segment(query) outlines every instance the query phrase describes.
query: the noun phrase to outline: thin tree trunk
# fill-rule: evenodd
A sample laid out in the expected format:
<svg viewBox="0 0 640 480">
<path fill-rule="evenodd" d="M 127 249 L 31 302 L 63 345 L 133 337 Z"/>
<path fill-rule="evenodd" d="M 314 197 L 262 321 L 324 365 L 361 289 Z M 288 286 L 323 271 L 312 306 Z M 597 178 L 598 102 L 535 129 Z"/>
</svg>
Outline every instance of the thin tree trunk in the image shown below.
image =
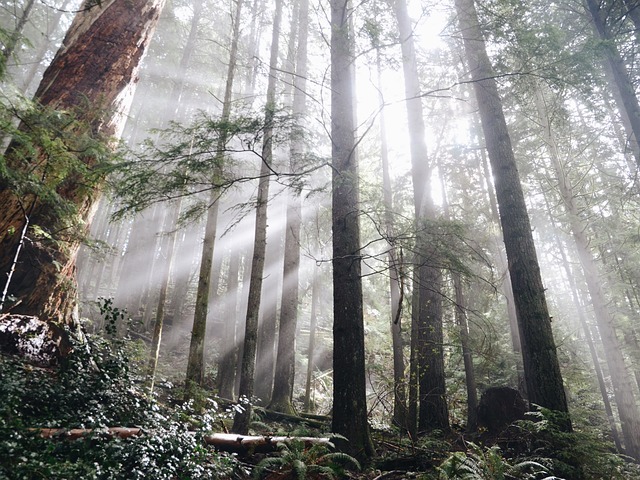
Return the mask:
<svg viewBox="0 0 640 480">
<path fill-rule="evenodd" d="M 581 296 L 577 287 L 574 273 L 571 268 L 571 263 L 567 257 L 566 250 L 558 235 L 555 236 L 558 250 L 560 253 L 563 267 L 569 283 L 573 303 L 578 315 L 580 325 L 588 345 L 604 407 L 611 430 L 612 438 L 619 453 L 623 451 L 610 400 L 600 362 L 593 339 L 593 336 L 585 315 L 584 306 L 580 300 Z M 553 217 L 551 217 L 553 224 Z M 554 224 L 554 228 L 557 229 Z"/>
<path fill-rule="evenodd" d="M 163 246 L 160 253 L 166 257 L 159 262 L 160 266 L 159 278 L 161 282 L 158 297 L 158 301 L 155 318 L 149 360 L 148 372 L 149 378 L 149 394 L 153 392 L 163 330 L 165 315 L 165 306 L 170 278 L 170 273 L 173 265 L 177 234 L 178 223 L 181 207 L 181 202 L 179 199 L 176 204 L 172 206 L 171 211 L 167 213 L 167 220 L 165 224 L 169 231 L 165 235 Z"/>
<path fill-rule="evenodd" d="M 204 347 L 208 309 L 212 263 L 215 245 L 220 196 L 221 192 L 214 188 L 210 195 L 210 204 L 207 215 L 196 298 L 196 302 L 187 367 L 185 395 L 186 398 L 193 398 L 196 386 L 202 385 L 204 377 Z M 236 68 L 240 30 L 240 23 L 243 0 L 237 0 L 232 30 L 230 54 L 221 117 L 222 122 L 228 121 L 231 113 L 232 93 Z M 222 133 L 218 141 L 214 169 L 216 170 L 215 174 L 219 176 L 223 170 L 224 156 L 224 150 L 228 135 Z"/>
<path fill-rule="evenodd" d="M 266 273 L 263 280 L 258 331 L 254 393 L 259 405 L 266 406 L 271 402 L 274 385 L 278 339 L 277 335 L 278 329 L 278 306 L 281 293 L 281 279 L 277 272 L 282 268 L 277 268 L 282 261 L 283 242 L 281 229 L 276 230 L 275 226 L 281 223 L 272 218 L 272 225 L 267 227 L 266 239 L 268 239 L 265 254 Z M 271 217 L 276 217 L 284 214 L 281 208 L 271 210 Z"/>
<path fill-rule="evenodd" d="M 236 334 L 238 311 L 237 298 L 238 300 L 239 274 L 241 252 L 237 249 L 233 249 L 230 253 L 229 265 L 227 277 L 227 285 L 224 317 L 224 327 L 222 349 L 218 362 L 217 387 L 219 396 L 223 398 L 233 399 L 238 355 L 238 345 Z"/>
<path fill-rule="evenodd" d="M 381 65 L 380 49 L 376 48 L 377 87 L 379 92 L 379 104 L 380 108 L 379 123 L 381 146 L 381 160 L 383 184 L 384 228 L 389 244 L 388 258 L 389 266 L 389 283 L 391 310 L 390 325 L 392 341 L 394 404 L 392 422 L 396 426 L 407 429 L 407 385 L 405 375 L 405 365 L 403 349 L 403 342 L 401 334 L 402 324 L 401 318 L 403 293 L 402 288 L 402 259 L 396 246 L 392 240 L 395 236 L 394 232 L 392 188 L 389 170 L 388 148 L 386 130 L 386 118 L 384 108 L 384 99 L 382 94 Z"/>
<path fill-rule="evenodd" d="M 284 255 L 283 284 L 278 349 L 273 397 L 270 408 L 274 410 L 289 413 L 294 411 L 292 402 L 295 373 L 296 334 L 298 318 L 300 247 L 300 234 L 302 218 L 302 208 L 300 192 L 297 188 L 292 188 L 287 198 L 287 213 Z M 297 46 L 295 75 L 293 81 L 293 99 L 292 114 L 300 126 L 299 130 L 292 133 L 290 152 L 290 174 L 297 174 L 304 163 L 303 156 L 305 152 L 303 134 L 304 117 L 307 113 L 306 102 L 307 52 L 309 13 L 309 0 L 300 0 L 299 16 L 296 22 L 299 28 Z"/>
<path fill-rule="evenodd" d="M 477 432 L 478 422 L 477 418 L 478 402 L 477 387 L 473 362 L 472 350 L 471 350 L 468 324 L 466 312 L 467 306 L 463 290 L 463 283 L 461 273 L 452 269 L 450 272 L 454 287 L 454 296 L 455 320 L 458 325 L 465 372 L 465 382 L 467 393 L 467 432 Z M 450 210 L 446 192 L 446 186 L 444 177 L 441 172 L 440 178 L 441 188 L 443 199 L 443 204 L 444 216 L 447 221 L 451 220 Z"/>
<path fill-rule="evenodd" d="M 37 72 L 38 72 L 49 49 L 54 46 L 50 38 L 60 25 L 63 14 L 66 11 L 71 0 L 65 0 L 56 10 L 47 23 L 46 31 L 43 33 L 41 42 L 34 55 L 31 64 L 31 66 L 23 78 L 20 84 L 20 90 L 22 94 L 26 94 L 34 80 Z"/>
<path fill-rule="evenodd" d="M 431 228 L 429 224 L 437 218 L 430 191 L 431 168 L 427 152 L 420 86 L 411 21 L 408 13 L 406 0 L 395 0 L 395 10 L 399 31 L 402 52 L 407 114 L 408 118 L 414 194 L 416 238 L 416 252 L 415 267 L 418 272 L 413 292 L 418 298 L 417 316 L 412 319 L 418 323 L 417 333 L 420 337 L 418 354 L 412 359 L 418 361 L 417 378 L 419 385 L 419 411 L 418 426 L 420 430 L 449 430 L 450 426 L 445 384 L 442 318 L 442 274 L 438 264 L 437 256 L 430 245 L 429 235 Z"/>
<path fill-rule="evenodd" d="M 320 291 L 320 285 L 317 277 L 318 273 L 317 268 L 312 281 L 312 299 L 310 316 L 309 335 L 309 340 L 307 352 L 307 358 L 308 360 L 306 373 L 305 392 L 303 407 L 304 411 L 312 413 L 316 410 L 312 407 L 311 396 L 311 386 L 313 374 L 315 367 L 314 357 L 315 352 L 318 312 L 318 306 Z"/>
<path fill-rule="evenodd" d="M 530 403 L 565 413 L 567 418 L 560 427 L 571 430 L 568 408 L 547 305 L 528 214 L 501 102 L 473 0 L 454 0 L 462 33 L 467 60 L 477 99 L 486 143 L 493 172 L 496 179 L 495 186 L 519 326 L 527 391 Z"/>
<path fill-rule="evenodd" d="M 271 43 L 269 76 L 265 109 L 265 124 L 262 151 L 262 159 L 258 189 L 256 211 L 254 245 L 245 329 L 240 377 L 239 396 L 245 398 L 250 401 L 244 405 L 244 410 L 236 412 L 232 429 L 233 433 L 247 434 L 249 427 L 252 408 L 251 403 L 254 389 L 257 335 L 266 247 L 267 212 L 272 158 L 273 125 L 276 103 L 276 85 L 280 30 L 282 11 L 282 0 L 276 0 Z"/>
<path fill-rule="evenodd" d="M 22 36 L 23 30 L 29 18 L 30 13 L 35 3 L 35 0 L 26 0 L 22 12 L 14 29 L 9 36 L 4 45 L 4 49 L 0 53 L 0 80 L 6 72 L 8 62 L 15 50 Z"/>
</svg>

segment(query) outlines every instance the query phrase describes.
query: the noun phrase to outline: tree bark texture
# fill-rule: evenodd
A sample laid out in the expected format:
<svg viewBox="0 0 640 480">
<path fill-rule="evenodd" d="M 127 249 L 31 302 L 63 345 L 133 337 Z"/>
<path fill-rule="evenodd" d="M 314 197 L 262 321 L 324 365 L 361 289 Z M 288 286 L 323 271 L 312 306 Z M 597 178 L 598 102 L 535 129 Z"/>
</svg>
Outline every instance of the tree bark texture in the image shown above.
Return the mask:
<svg viewBox="0 0 640 480">
<path fill-rule="evenodd" d="M 350 24 L 350 17 L 353 13 L 349 0 L 331 0 L 331 103 L 332 181 L 333 281 L 334 290 L 333 307 L 333 361 L 334 373 L 332 430 L 350 440 L 344 448 L 359 458 L 371 456 L 374 452 L 367 420 L 363 304 L 361 270 L 361 253 L 359 219 L 359 186 L 355 136 L 356 132 L 354 104 L 354 71 L 353 34 Z"/>
<path fill-rule="evenodd" d="M 55 58 L 47 69 L 34 98 L 46 107 L 73 112 L 78 120 L 86 122 L 91 132 L 104 138 L 120 136 L 133 94 L 138 67 L 148 45 L 164 4 L 164 0 L 110 0 L 77 14 Z M 9 290 L 18 301 L 12 308 L 12 312 L 36 315 L 53 321 L 70 322 L 76 305 L 75 261 L 79 245 L 78 239 L 70 235 L 53 240 L 29 241 L 20 256 Z M 32 195 L 18 196 L 8 183 L 5 177 L 0 182 L 0 204 L 4 207 L 0 216 L 0 271 L 3 276 L 10 270 L 13 256 L 19 241 L 19 236 L 11 233 L 20 231 L 28 216 L 31 225 L 38 225 L 54 235 L 69 224 L 39 198 Z M 73 203 L 79 223 L 89 223 L 93 215 L 97 192 L 87 188 L 83 176 L 78 174 L 66 179 L 59 187 L 57 193 L 64 199 Z M 9 146 L 6 160 L 9 167 L 21 170 L 33 170 L 37 162 L 43 160 L 37 154 L 24 156 L 20 144 L 15 141 Z M 81 158 L 89 170 L 95 166 L 97 159 L 89 155 Z"/>
<path fill-rule="evenodd" d="M 495 187 L 519 326 L 527 391 L 530 403 L 568 414 L 564 428 L 571 429 L 566 398 L 554 339 L 532 233 L 521 184 L 501 102 L 473 0 L 456 0 L 455 4 L 462 35 L 471 78 L 473 80 L 489 157 L 495 178 Z"/>
<path fill-rule="evenodd" d="M 522 361 L 522 353 L 520 336 L 511 279 L 508 267 L 508 263 L 504 249 L 504 243 L 499 234 L 494 237 L 495 243 L 497 265 L 501 280 L 500 284 L 501 290 L 506 302 L 506 307 L 513 353 L 516 355 L 518 383 L 518 389 L 526 399 L 526 389 Z M 495 189 L 492 179 L 492 174 L 487 161 L 485 150 L 483 148 L 480 153 L 483 173 L 487 186 L 487 190 L 491 212 L 491 218 L 501 233 L 500 217 L 495 196 Z"/>
</svg>

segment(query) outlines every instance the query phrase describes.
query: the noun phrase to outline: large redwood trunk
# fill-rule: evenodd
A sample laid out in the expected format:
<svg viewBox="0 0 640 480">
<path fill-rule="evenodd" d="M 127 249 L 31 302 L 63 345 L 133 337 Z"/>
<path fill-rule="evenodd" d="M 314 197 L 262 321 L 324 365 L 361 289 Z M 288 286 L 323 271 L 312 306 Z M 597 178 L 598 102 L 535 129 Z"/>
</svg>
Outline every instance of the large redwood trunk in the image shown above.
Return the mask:
<svg viewBox="0 0 640 480">
<path fill-rule="evenodd" d="M 149 43 L 165 0 L 110 0 L 86 10 L 80 9 L 52 63 L 45 72 L 34 98 L 44 106 L 75 114 L 76 119 L 86 124 L 87 133 L 104 138 L 120 135 L 133 93 L 138 67 Z M 75 206 L 74 218 L 64 217 L 53 209 L 49 203 L 32 193 L 19 194 L 7 176 L 0 177 L 0 205 L 4 206 L 0 214 L 0 271 L 4 288 L 21 240 L 19 233 L 28 224 L 27 239 L 22 248 L 7 291 L 16 301 L 4 307 L 12 312 L 38 316 L 46 320 L 69 323 L 76 305 L 75 259 L 79 244 L 78 228 L 89 223 L 97 196 L 97 182 L 87 185 L 87 174 L 77 172 L 64 178 L 57 188 L 57 195 Z M 47 158 L 38 151 L 28 153 L 20 141 L 14 140 L 7 151 L 6 160 L 8 167 L 22 172 L 36 171 L 40 178 L 60 173 L 47 171 Z M 98 161 L 93 155 L 81 157 L 90 174 Z M 53 237 L 34 236 L 32 226 L 36 225 Z"/>
</svg>

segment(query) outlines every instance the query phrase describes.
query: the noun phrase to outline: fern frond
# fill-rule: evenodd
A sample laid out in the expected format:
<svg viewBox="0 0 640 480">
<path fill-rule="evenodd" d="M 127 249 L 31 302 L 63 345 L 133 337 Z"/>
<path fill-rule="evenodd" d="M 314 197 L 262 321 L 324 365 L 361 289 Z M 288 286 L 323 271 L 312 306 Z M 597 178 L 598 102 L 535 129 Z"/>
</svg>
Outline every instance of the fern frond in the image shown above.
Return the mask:
<svg viewBox="0 0 640 480">
<path fill-rule="evenodd" d="M 307 465 L 301 460 L 294 460 L 291 465 L 293 474 L 294 473 L 296 480 L 306 480 L 307 476 Z"/>
</svg>

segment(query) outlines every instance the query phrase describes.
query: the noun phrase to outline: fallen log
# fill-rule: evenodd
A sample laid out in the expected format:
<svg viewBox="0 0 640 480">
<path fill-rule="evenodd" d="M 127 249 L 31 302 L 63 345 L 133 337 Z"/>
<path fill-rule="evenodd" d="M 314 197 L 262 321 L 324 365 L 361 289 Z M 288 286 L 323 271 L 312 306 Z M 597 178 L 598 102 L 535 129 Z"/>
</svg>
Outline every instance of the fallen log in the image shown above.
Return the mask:
<svg viewBox="0 0 640 480">
<path fill-rule="evenodd" d="M 290 441 L 298 441 L 303 442 L 306 446 L 310 446 L 314 444 L 323 444 L 331 446 L 330 438 L 324 437 L 298 437 L 276 436 L 256 436 L 219 433 L 211 435 L 205 436 L 203 441 L 219 450 L 235 453 L 245 453 L 249 452 L 256 453 L 265 453 L 277 450 L 278 444 Z"/>
<path fill-rule="evenodd" d="M 91 429 L 75 429 L 53 428 L 40 428 L 40 434 L 42 438 L 62 438 L 66 440 L 75 440 L 86 436 L 90 434 L 95 430 Z M 112 427 L 104 430 L 100 428 L 99 432 L 111 437 L 127 438 L 138 435 L 142 433 L 142 428 Z"/>
<path fill-rule="evenodd" d="M 296 423 L 304 423 L 311 427 L 319 428 L 326 427 L 331 418 L 326 417 L 321 420 L 316 419 L 305 416 L 300 416 L 283 413 L 265 409 L 256 409 L 257 413 L 266 419 L 276 421 L 284 421 Z"/>
<path fill-rule="evenodd" d="M 212 446 L 218 450 L 234 453 L 267 453 L 277 450 L 278 444 L 293 440 L 303 442 L 307 447 L 316 444 L 323 444 L 331 446 L 330 437 L 302 437 L 280 436 L 261 436 L 241 435 L 229 433 L 217 433 L 210 435 L 206 435 L 202 438 L 206 444 Z M 41 428 L 31 430 L 39 431 L 42 438 L 51 439 L 75 440 L 83 438 L 93 433 L 94 429 Z M 140 428 L 113 427 L 106 429 L 101 429 L 97 431 L 111 437 L 127 438 L 140 435 L 145 432 Z M 188 432 L 194 435 L 195 432 Z"/>
</svg>

